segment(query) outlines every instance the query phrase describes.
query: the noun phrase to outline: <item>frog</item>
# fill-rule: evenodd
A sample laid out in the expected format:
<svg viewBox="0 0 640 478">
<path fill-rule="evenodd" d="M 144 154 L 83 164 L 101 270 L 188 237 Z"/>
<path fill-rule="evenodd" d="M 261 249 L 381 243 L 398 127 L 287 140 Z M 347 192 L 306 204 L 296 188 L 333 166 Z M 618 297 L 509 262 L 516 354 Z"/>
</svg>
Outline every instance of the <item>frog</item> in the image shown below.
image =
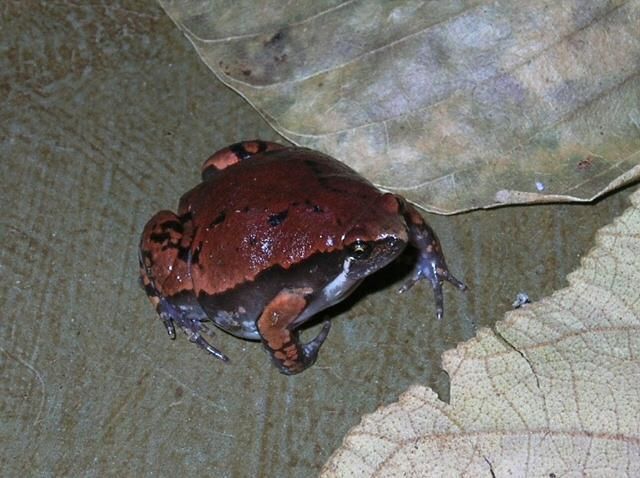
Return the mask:
<svg viewBox="0 0 640 478">
<path fill-rule="evenodd" d="M 443 283 L 447 282 L 464 291 L 468 287 L 449 272 L 438 236 L 415 207 L 400 195 L 382 191 L 349 166 L 320 151 L 255 139 L 232 144 L 214 153 L 201 166 L 201 182 L 181 197 L 176 212 L 161 209 L 145 224 L 139 244 L 140 282 L 172 340 L 176 337 L 176 328 L 181 329 L 190 341 L 215 358 L 228 363 L 229 357 L 206 339 L 212 335 L 209 323 L 239 338 L 261 342 L 279 371 L 286 375 L 298 374 L 314 364 L 331 327 L 331 320 L 324 320 L 316 337 L 304 344 L 300 338 L 301 327 L 330 307 L 344 300 L 369 276 L 383 269 L 410 247 L 417 251 L 412 269 L 399 291 L 404 293 L 422 279 L 430 283 L 435 299 L 436 319 L 441 320 L 444 312 Z"/>
</svg>

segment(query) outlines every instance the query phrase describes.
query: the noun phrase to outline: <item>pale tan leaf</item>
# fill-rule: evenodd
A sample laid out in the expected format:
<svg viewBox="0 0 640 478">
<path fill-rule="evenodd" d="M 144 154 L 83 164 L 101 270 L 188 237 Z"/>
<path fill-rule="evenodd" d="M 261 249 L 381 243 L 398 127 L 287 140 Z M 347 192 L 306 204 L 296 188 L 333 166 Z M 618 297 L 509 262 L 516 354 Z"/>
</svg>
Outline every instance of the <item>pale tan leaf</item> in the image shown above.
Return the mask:
<svg viewBox="0 0 640 478">
<path fill-rule="evenodd" d="M 620 1 L 537 0 L 524 2 L 490 2 L 475 0 L 448 2 L 406 0 L 285 2 L 276 0 L 159 0 L 161 5 L 192 42 L 201 58 L 221 80 L 244 96 L 277 131 L 295 143 L 322 150 L 350 164 L 385 189 L 396 191 L 429 210 L 448 212 L 508 203 L 590 199 L 640 176 L 640 0 Z"/>
<path fill-rule="evenodd" d="M 496 325 L 497 333 L 485 329 L 474 339 L 445 354 L 443 363 L 451 378 L 451 404 L 442 403 L 432 391 L 417 385 L 401 396 L 399 401 L 365 417 L 348 435 L 323 470 L 323 476 L 492 476 L 579 476 L 640 477 L 640 194 L 639 190 L 632 197 L 633 206 L 612 224 L 599 231 L 594 249 L 583 259 L 581 268 L 568 276 L 570 286 L 537 303 L 511 313 Z"/>
</svg>

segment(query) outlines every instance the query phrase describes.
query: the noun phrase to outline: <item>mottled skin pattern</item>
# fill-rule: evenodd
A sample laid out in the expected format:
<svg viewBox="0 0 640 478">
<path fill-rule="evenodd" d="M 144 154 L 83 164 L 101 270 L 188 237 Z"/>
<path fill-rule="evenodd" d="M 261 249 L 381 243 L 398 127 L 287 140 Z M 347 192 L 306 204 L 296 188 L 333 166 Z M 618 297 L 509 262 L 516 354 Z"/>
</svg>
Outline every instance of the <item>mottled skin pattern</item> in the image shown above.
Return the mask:
<svg viewBox="0 0 640 478">
<path fill-rule="evenodd" d="M 206 320 L 239 337 L 261 341 L 282 374 L 299 373 L 314 363 L 320 347 L 328 335 L 330 324 L 326 321 L 317 337 L 307 344 L 299 343 L 298 331 L 301 325 L 322 310 L 344 299 L 368 276 L 396 259 L 409 243 L 419 251 L 413 274 L 400 291 L 405 291 L 421 279 L 428 279 L 435 293 L 437 319 L 443 316 L 442 282 L 447 280 L 463 291 L 466 286 L 449 273 L 438 239 L 416 209 L 399 196 L 381 192 L 354 171 L 335 159 L 315 151 L 255 140 L 234 144 L 212 155 L 202 166 L 203 181 L 181 198 L 177 214 L 161 210 L 147 223 L 142 234 L 139 251 L 141 284 L 162 320 L 170 337 L 174 338 L 176 325 L 197 345 L 224 362 L 229 359 L 203 337 Z"/>
</svg>

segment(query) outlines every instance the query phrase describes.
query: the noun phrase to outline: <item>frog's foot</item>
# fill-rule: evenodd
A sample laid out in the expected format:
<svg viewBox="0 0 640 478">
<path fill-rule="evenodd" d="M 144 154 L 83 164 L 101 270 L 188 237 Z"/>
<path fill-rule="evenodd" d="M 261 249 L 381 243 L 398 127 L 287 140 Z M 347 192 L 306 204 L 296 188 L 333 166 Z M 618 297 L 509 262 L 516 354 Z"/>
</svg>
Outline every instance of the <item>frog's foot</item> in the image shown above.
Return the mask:
<svg viewBox="0 0 640 478">
<path fill-rule="evenodd" d="M 283 374 L 290 375 L 299 373 L 315 363 L 320 347 L 327 337 L 330 329 L 330 322 L 325 322 L 320 332 L 315 339 L 306 344 L 300 344 L 297 330 L 288 329 L 308 304 L 306 297 L 313 291 L 306 289 L 286 289 L 281 291 L 266 307 L 257 322 L 257 327 L 265 347 L 270 354 L 274 363 Z"/>
<path fill-rule="evenodd" d="M 403 285 L 399 290 L 400 294 L 407 291 L 420 280 L 427 279 L 431 284 L 434 294 L 436 309 L 436 319 L 441 320 L 444 313 L 444 302 L 442 286 L 444 281 L 448 281 L 460 290 L 464 291 L 468 288 L 464 283 L 453 276 L 448 270 L 444 261 L 439 261 L 440 257 L 426 253 L 421 255 L 415 267 L 412 275 Z"/>
<path fill-rule="evenodd" d="M 229 358 L 219 350 L 211 345 L 201 334 L 204 332 L 212 336 L 212 332 L 204 325 L 199 317 L 192 317 L 186 312 L 172 305 L 164 299 L 160 299 L 157 310 L 170 338 L 175 340 L 175 325 L 181 328 L 190 341 L 213 356 L 225 362 L 229 362 Z"/>
</svg>

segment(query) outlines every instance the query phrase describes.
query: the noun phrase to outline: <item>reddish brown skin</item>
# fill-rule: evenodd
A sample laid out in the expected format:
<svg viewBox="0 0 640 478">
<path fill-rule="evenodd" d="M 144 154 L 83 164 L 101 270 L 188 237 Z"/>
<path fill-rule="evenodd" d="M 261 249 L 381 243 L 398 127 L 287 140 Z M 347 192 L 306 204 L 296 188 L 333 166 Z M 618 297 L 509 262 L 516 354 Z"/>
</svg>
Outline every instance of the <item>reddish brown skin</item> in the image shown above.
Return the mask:
<svg viewBox="0 0 640 478">
<path fill-rule="evenodd" d="M 277 143 L 256 140 L 254 141 L 249 141 L 228 147 L 215 153 L 205 161 L 201 168 L 203 177 L 207 177 L 208 173 L 216 170 L 220 171 L 243 160 L 249 159 L 260 153 L 282 149 L 286 149 L 286 147 Z"/>
<path fill-rule="evenodd" d="M 193 282 L 189 279 L 188 265 L 186 261 L 180 259 L 179 250 L 188 248 L 192 234 L 191 227 L 182 227 L 187 230 L 179 237 L 174 230 L 164 227 L 169 223 L 177 221 L 176 215 L 169 211 L 161 211 L 155 215 L 153 219 L 147 223 L 142 235 L 141 249 L 151 252 L 145 256 L 144 265 L 148 271 L 148 275 L 154 278 L 155 286 L 164 296 L 171 295 L 178 291 L 193 290 Z M 163 253 L 166 262 L 153 262 L 149 256 L 158 256 Z M 159 236 L 167 236 L 166 242 L 173 247 L 168 247 L 155 239 Z M 143 286 L 151 282 L 146 273 L 142 273 Z M 173 264 L 171 271 L 165 266 L 167 262 Z M 185 224 L 191 225 L 191 221 L 186 221 Z"/>
<path fill-rule="evenodd" d="M 293 156 L 290 148 L 281 148 L 257 161 L 242 161 L 225 170 L 219 181 L 214 178 L 197 186 L 181 198 L 178 215 L 193 214 L 196 231 L 193 241 L 198 252 L 199 262 L 191 271 L 196 294 L 204 293 L 211 294 L 221 293 L 241 283 L 252 280 L 260 273 L 276 264 L 286 269 L 314 254 L 333 251 L 342 244 L 331 246 L 319 241 L 319 237 L 339 238 L 344 232 L 345 224 L 350 224 L 357 218 L 370 229 L 374 227 L 392 227 L 402 219 L 396 213 L 387 216 L 388 224 L 380 224 L 376 221 L 367 221 L 362 210 L 353 207 L 353 196 L 371 204 L 375 204 L 381 194 L 370 183 L 349 168 L 317 152 L 299 148 Z M 319 182 L 317 169 L 322 167 L 341 176 L 332 177 L 330 190 Z M 287 219 L 278 229 L 271 226 L 285 210 Z M 214 241 L 207 240 L 213 234 L 236 240 Z M 314 158 L 314 169 L 305 165 L 305 157 Z M 349 196 L 333 194 L 342 188 L 349 190 Z M 329 212 L 315 211 L 314 206 L 318 202 Z M 259 238 L 269 238 L 268 250 Z M 366 233 L 373 237 L 378 230 L 371 230 Z M 254 225 L 253 230 L 247 231 L 247 223 Z M 195 205 L 207 205 L 200 209 Z M 175 290 L 166 290 L 170 295 Z M 281 184 L 287 184 L 285 191 Z"/>
<path fill-rule="evenodd" d="M 398 255 L 408 242 L 419 249 L 419 263 L 401 292 L 425 277 L 432 283 L 436 296 L 438 319 L 442 316 L 442 281 L 448 280 L 462 290 L 466 287 L 448 272 L 438 239 L 416 209 L 399 196 L 381 192 L 350 168 L 330 157 L 314 151 L 255 140 L 232 145 L 212 155 L 202 166 L 203 182 L 181 197 L 177 214 L 161 210 L 145 225 L 140 244 L 141 282 L 151 301 L 163 320 L 171 337 L 175 336 L 173 322 L 178 324 L 193 342 L 222 360 L 228 359 L 203 338 L 205 314 L 198 303 L 232 296 L 234 292 L 251 286 L 273 270 L 279 279 L 285 271 L 303 268 L 319 257 L 342 257 L 357 252 L 361 244 L 375 244 L 370 261 L 373 266 L 344 287 L 355 287 L 363 277 L 383 266 Z M 299 343 L 297 328 L 310 317 L 302 316 L 308 307 L 314 313 L 344 297 L 342 293 L 330 300 L 318 300 L 324 283 L 314 288 L 303 274 L 301 281 L 308 285 L 286 286 L 271 298 L 258 313 L 255 324 L 244 325 L 245 332 L 255 329 L 279 370 L 287 374 L 299 373 L 314 362 L 319 348 L 329 332 L 328 322 L 315 340 L 305 345 Z M 241 317 L 245 307 L 239 306 L 237 310 Z"/>
<path fill-rule="evenodd" d="M 299 373 L 303 368 L 302 354 L 300 345 L 297 340 L 297 332 L 290 330 L 289 327 L 307 305 L 305 295 L 308 291 L 299 289 L 295 290 L 282 290 L 265 309 L 258 320 L 257 325 L 263 337 L 264 345 L 282 365 L 292 373 Z"/>
</svg>

